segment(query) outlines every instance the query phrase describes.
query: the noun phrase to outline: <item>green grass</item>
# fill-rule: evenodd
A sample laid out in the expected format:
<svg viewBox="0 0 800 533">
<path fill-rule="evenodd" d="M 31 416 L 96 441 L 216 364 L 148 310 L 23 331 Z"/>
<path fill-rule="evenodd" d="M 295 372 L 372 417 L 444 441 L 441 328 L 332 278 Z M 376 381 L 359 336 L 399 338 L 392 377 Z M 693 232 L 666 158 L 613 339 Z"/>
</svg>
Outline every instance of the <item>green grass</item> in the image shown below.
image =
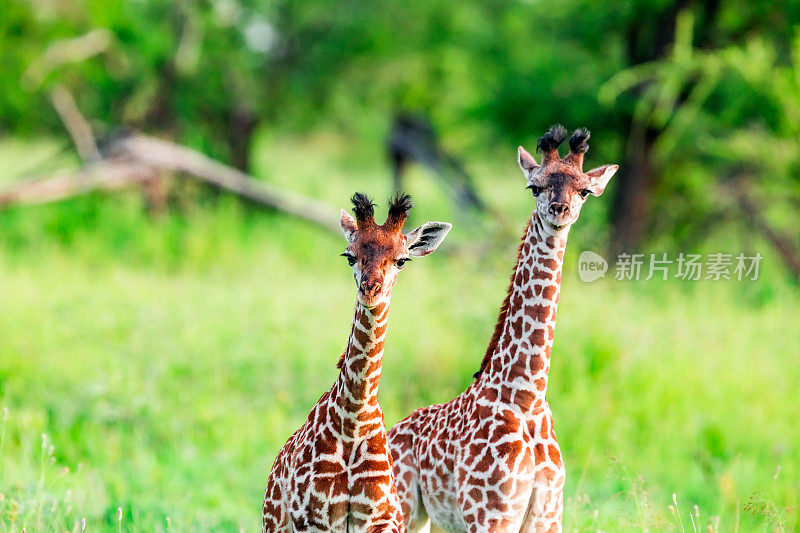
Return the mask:
<svg viewBox="0 0 800 533">
<path fill-rule="evenodd" d="M 335 362 L 347 338 L 354 299 L 353 281 L 340 254 L 344 240 L 278 214 L 248 211 L 232 199 L 201 193 L 162 217 L 149 218 L 136 191 L 112 196 L 93 195 L 54 205 L 0 212 L 0 406 L 7 406 L 0 448 L 0 530 L 18 531 L 80 530 L 83 517 L 89 531 L 258 530 L 262 492 L 274 455 L 336 376 Z M 568 471 L 566 525 L 569 531 L 669 530 L 703 531 L 719 517 L 718 531 L 798 530 L 800 492 L 800 353 L 798 289 L 786 282 L 769 253 L 758 283 L 579 282 L 574 268 L 581 248 L 597 249 L 605 198 L 588 205 L 571 238 L 564 276 L 549 395 Z M 457 224 L 441 251 L 406 267 L 394 292 L 380 400 L 390 425 L 421 405 L 448 400 L 468 385 L 490 335 L 512 263 L 515 245 L 533 203 L 525 193 L 512 154 L 484 154 L 470 163 L 493 205 L 501 207 L 506 222 L 474 221 L 453 211 L 443 193 L 420 172 L 413 173 L 408 184 L 418 203 L 412 223 L 441 218 Z M 257 173 L 268 180 L 343 207 L 354 189 L 385 198 L 390 183 L 379 157 L 362 156 L 337 136 L 321 135 L 300 140 L 266 136 L 256 162 Z M 4 181 L 42 166 L 33 154 L 54 153 L 53 143 L 0 142 L 0 180 Z M 736 246 L 732 235 L 719 234 L 707 246 Z"/>
</svg>

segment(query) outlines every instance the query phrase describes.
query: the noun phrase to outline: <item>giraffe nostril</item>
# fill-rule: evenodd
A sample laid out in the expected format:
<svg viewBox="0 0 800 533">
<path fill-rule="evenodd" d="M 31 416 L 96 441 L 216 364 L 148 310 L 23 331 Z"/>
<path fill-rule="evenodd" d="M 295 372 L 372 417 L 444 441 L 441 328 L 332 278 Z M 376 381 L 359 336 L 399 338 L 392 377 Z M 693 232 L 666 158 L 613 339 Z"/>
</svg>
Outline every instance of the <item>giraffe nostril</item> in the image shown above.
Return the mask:
<svg viewBox="0 0 800 533">
<path fill-rule="evenodd" d="M 376 282 L 373 287 L 372 290 L 376 293 L 380 291 L 382 287 L 382 285 L 380 282 Z"/>
<path fill-rule="evenodd" d="M 367 289 L 367 283 L 365 279 L 363 282 L 362 280 L 359 286 L 362 291 L 366 291 Z"/>
</svg>

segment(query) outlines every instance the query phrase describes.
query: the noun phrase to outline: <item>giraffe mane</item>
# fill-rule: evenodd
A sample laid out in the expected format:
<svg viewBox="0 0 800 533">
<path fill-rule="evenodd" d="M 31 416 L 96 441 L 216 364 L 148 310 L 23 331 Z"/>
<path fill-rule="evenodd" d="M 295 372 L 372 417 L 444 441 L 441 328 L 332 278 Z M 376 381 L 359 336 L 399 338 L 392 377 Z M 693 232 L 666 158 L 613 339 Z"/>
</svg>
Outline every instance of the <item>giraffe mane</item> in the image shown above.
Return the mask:
<svg viewBox="0 0 800 533">
<path fill-rule="evenodd" d="M 507 315 L 511 295 L 515 277 L 526 238 L 531 223 L 530 219 L 527 224 L 517 251 L 517 260 L 511 274 L 506 296 L 500 308 L 498 317 L 493 334 L 481 363 L 479 370 L 473 374 L 473 378 L 477 379 L 488 366 L 494 354 L 499 342 Z"/>
</svg>

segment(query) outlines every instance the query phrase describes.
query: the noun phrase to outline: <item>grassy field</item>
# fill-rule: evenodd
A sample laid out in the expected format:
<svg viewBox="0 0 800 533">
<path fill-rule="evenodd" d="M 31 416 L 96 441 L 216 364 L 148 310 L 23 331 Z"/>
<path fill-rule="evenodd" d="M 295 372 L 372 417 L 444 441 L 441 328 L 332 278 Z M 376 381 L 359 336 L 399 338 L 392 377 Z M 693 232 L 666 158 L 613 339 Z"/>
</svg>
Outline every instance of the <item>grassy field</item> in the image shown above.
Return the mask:
<svg viewBox="0 0 800 533">
<path fill-rule="evenodd" d="M 80 530 L 83 518 L 89 531 L 256 531 L 259 527 L 262 491 L 274 456 L 336 376 L 335 362 L 347 339 L 354 300 L 353 278 L 340 254 L 344 239 L 279 215 L 246 210 L 232 199 L 190 190 L 178 198 L 171 214 L 149 218 L 137 193 L 79 198 L 55 205 L 0 212 L 0 407 L 4 406 L 0 443 L 0 529 L 10 531 Z M 608 279 L 585 285 L 575 273 L 581 249 L 602 250 L 601 218 L 607 200 L 601 197 L 587 206 L 571 237 L 563 283 L 549 395 L 568 472 L 565 525 L 568 531 L 707 531 L 800 531 L 800 346 L 798 289 L 785 281 L 778 265 L 759 241 L 747 245 L 766 256 L 759 282 L 621 282 Z M 450 399 L 468 384 L 489 338 L 512 264 L 517 240 L 532 206 L 511 151 L 469 161 L 491 203 L 502 213 L 503 223 L 476 221 L 454 211 L 444 194 L 420 172 L 412 173 L 408 187 L 419 204 L 409 225 L 442 218 L 456 224 L 441 251 L 406 267 L 394 291 L 381 397 L 389 426 L 419 406 Z M 342 138 L 323 134 L 303 139 L 264 136 L 254 170 L 266 180 L 345 208 L 351 192 L 364 189 L 383 201 L 390 185 L 382 159 L 353 151 Z M 63 161 L 56 144 L 3 141 L 0 145 L 0 181 Z M 742 245 L 724 230 L 707 244 L 709 251 L 739 251 Z"/>
</svg>

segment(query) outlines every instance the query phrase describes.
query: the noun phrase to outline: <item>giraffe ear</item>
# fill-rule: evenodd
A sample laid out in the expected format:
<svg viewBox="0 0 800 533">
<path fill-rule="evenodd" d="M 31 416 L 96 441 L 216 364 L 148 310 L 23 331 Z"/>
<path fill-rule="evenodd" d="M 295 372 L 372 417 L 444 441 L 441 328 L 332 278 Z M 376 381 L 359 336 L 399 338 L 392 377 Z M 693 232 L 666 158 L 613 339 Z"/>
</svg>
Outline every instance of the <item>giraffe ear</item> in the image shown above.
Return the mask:
<svg viewBox="0 0 800 533">
<path fill-rule="evenodd" d="M 436 250 L 453 226 L 445 222 L 427 222 L 404 236 L 409 251 L 409 255 L 416 257 L 421 257 L 429 254 Z"/>
<path fill-rule="evenodd" d="M 536 162 L 533 156 L 528 152 L 520 145 L 518 148 L 518 162 L 527 180 L 531 180 L 534 171 L 540 167 Z"/>
<path fill-rule="evenodd" d="M 586 188 L 595 196 L 600 196 L 605 189 L 609 181 L 617 171 L 619 167 L 615 165 L 605 165 L 589 171 L 584 174 L 589 178 L 590 182 L 589 186 Z"/>
<path fill-rule="evenodd" d="M 347 241 L 351 244 L 355 239 L 357 230 L 357 226 L 356 222 L 351 215 L 349 215 L 346 211 L 342 209 L 341 212 L 341 218 L 340 222 L 343 233 Z"/>
</svg>

